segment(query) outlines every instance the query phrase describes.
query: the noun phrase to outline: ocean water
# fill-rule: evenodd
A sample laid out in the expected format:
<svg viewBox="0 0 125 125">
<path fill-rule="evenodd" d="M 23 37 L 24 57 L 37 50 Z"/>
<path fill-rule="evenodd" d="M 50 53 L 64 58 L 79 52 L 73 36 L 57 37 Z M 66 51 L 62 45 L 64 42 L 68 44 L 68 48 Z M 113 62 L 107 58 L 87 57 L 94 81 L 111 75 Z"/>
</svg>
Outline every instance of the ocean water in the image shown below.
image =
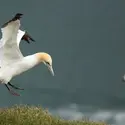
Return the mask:
<svg viewBox="0 0 125 125">
<path fill-rule="evenodd" d="M 58 115 L 65 119 L 71 120 L 75 120 L 88 119 L 91 121 L 101 121 L 107 123 L 111 125 L 124 125 L 125 121 L 125 110 L 116 110 L 100 109 L 96 108 L 87 106 L 80 106 L 76 104 L 70 104 L 66 106 L 62 106 L 58 108 L 52 109 L 50 109 L 51 113 L 57 116 Z"/>
</svg>

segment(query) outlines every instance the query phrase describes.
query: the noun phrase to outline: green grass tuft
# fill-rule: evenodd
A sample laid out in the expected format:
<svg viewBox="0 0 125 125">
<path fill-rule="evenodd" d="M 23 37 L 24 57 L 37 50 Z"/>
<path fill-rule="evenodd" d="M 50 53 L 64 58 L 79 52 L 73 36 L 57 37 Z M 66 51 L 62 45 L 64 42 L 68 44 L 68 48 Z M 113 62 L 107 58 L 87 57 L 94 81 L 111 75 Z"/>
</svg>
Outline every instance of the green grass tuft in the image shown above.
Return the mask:
<svg viewBox="0 0 125 125">
<path fill-rule="evenodd" d="M 21 106 L 14 106 L 9 108 L 1 109 L 0 112 L 0 125 L 108 125 L 104 123 L 99 122 L 101 123 L 94 122 L 87 120 L 83 120 L 79 121 L 81 120 L 74 121 L 68 120 L 64 120 L 58 117 L 52 116 L 47 110 L 40 108 L 42 107 L 29 106 L 23 105 L 19 105 Z"/>
</svg>

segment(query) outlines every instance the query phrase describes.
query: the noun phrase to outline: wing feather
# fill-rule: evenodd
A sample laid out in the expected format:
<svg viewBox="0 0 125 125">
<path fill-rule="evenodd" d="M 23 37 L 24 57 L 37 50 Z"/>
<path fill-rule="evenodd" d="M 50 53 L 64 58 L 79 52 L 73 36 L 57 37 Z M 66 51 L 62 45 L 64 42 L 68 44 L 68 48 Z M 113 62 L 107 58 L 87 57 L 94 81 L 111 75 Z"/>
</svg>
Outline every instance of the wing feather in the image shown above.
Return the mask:
<svg viewBox="0 0 125 125">
<path fill-rule="evenodd" d="M 1 67 L 3 67 L 3 66 L 13 62 L 14 61 L 15 61 L 22 58 L 23 56 L 21 52 L 20 51 L 20 50 L 17 45 L 17 37 L 18 31 L 20 27 L 20 20 L 18 19 L 14 20 L 16 19 L 13 20 L 13 19 L 7 23 L 5 24 L 7 25 L 3 25 L 5 26 L 1 28 L 2 33 L 2 37 L 1 42 L 2 40 L 2 45 L 0 49 L 0 52 L 1 56 L 0 54 L 1 58 L 0 56 L 1 60 Z"/>
<path fill-rule="evenodd" d="M 19 29 L 20 27 L 20 19 L 22 15 L 22 14 L 17 13 L 19 14 L 14 15 L 16 16 L 15 17 L 3 25 L 1 29 L 2 33 L 2 39 L 0 41 L 0 67 L 4 67 L 6 65 L 14 62 L 19 60 L 23 58 L 23 55 L 20 50 L 19 45 L 21 40 L 24 40 L 28 42 L 29 44 L 29 40 L 34 41 L 35 41 L 28 33 Z"/>
</svg>

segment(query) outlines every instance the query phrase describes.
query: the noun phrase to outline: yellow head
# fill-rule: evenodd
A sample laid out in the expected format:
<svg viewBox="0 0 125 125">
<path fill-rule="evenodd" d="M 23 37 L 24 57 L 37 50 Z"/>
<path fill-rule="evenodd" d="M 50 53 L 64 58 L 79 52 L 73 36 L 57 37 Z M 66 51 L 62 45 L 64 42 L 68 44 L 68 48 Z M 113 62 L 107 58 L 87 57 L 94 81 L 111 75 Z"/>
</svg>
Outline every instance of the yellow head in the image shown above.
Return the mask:
<svg viewBox="0 0 125 125">
<path fill-rule="evenodd" d="M 36 53 L 35 55 L 37 58 L 39 62 L 43 62 L 48 68 L 52 75 L 54 76 L 54 72 L 52 66 L 52 59 L 50 55 L 44 52 L 38 52 L 40 53 Z"/>
</svg>

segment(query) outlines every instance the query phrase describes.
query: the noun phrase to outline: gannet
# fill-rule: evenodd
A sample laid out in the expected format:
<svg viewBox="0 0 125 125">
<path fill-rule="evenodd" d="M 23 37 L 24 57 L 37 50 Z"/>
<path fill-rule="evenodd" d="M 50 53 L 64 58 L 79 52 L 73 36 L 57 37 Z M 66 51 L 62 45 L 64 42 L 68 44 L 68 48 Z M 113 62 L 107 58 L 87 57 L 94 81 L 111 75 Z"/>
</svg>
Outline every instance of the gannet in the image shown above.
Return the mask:
<svg viewBox="0 0 125 125">
<path fill-rule="evenodd" d="M 8 87 L 10 86 L 16 89 L 23 90 L 22 88 L 19 88 L 14 85 L 13 86 L 10 82 L 12 78 L 28 70 L 41 63 L 44 63 L 48 68 L 52 75 L 54 76 L 54 73 L 52 65 L 52 58 L 48 53 L 42 52 L 38 52 L 32 55 L 29 55 L 24 57 L 19 48 L 20 41 L 24 39 L 25 40 L 28 42 L 30 41 L 26 39 L 30 38 L 33 42 L 34 41 L 26 32 L 19 29 L 20 27 L 20 18 L 21 18 L 23 14 L 17 13 L 14 18 L 13 18 L 3 25 L 1 29 L 2 33 L 2 40 L 1 38 L 2 43 L 0 47 L 0 83 L 3 84 L 4 84 L 11 94 L 19 96 L 19 94 L 13 91 Z"/>
</svg>

